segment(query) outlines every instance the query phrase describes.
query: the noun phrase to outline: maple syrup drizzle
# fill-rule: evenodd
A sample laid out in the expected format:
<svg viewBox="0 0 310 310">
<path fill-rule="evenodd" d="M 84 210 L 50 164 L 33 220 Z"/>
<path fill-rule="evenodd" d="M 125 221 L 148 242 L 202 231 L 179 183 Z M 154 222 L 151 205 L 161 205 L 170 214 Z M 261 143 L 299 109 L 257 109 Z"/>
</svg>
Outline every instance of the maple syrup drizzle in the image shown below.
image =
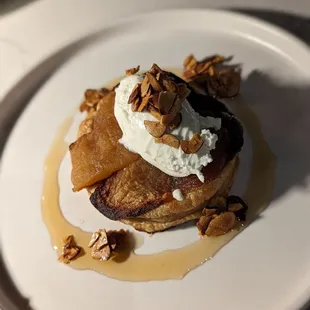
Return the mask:
<svg viewBox="0 0 310 310">
<path fill-rule="evenodd" d="M 181 279 L 190 271 L 214 256 L 222 247 L 232 239 L 264 209 L 268 206 L 272 196 L 274 182 L 275 158 L 263 136 L 260 123 L 254 112 L 244 103 L 241 95 L 236 100 L 237 115 L 249 133 L 252 141 L 252 161 L 250 177 L 244 198 L 249 203 L 248 219 L 245 226 L 218 237 L 204 237 L 197 241 L 178 249 L 168 250 L 158 253 L 147 255 L 141 255 L 135 254 L 134 250 L 141 241 L 137 239 L 137 235 L 133 233 L 128 236 L 130 242 L 116 254 L 119 254 L 104 262 L 90 258 L 90 250 L 87 246 L 92 235 L 69 223 L 62 214 L 59 204 L 59 194 L 58 173 L 60 165 L 68 149 L 68 144 L 63 141 L 73 122 L 73 117 L 65 120 L 59 128 L 46 158 L 45 163 L 44 179 L 42 201 L 42 212 L 44 221 L 51 237 L 52 245 L 60 257 L 62 246 L 62 239 L 67 236 L 73 234 L 76 242 L 83 250 L 77 259 L 70 262 L 69 266 L 78 269 L 87 269 L 96 271 L 120 280 L 135 281 L 142 281 L 176 279 Z M 110 82 L 108 86 L 115 85 L 119 79 Z M 180 70 L 168 70 L 180 75 Z"/>
</svg>

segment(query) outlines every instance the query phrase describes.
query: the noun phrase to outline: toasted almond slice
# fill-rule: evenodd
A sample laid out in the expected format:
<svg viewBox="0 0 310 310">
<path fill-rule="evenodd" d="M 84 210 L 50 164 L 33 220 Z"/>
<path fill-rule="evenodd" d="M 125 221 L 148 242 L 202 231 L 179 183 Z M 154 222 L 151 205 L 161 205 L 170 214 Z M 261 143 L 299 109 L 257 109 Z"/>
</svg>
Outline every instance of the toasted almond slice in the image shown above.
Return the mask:
<svg viewBox="0 0 310 310">
<path fill-rule="evenodd" d="M 158 122 L 155 121 L 151 121 L 145 120 L 144 123 L 146 129 L 152 136 L 157 138 L 162 137 L 166 130 L 166 126 L 162 125 Z"/>
<path fill-rule="evenodd" d="M 242 209 L 243 209 L 243 205 L 240 203 L 231 203 L 233 204 L 229 204 L 228 209 L 228 210 L 232 212 L 236 212 Z"/>
<path fill-rule="evenodd" d="M 140 68 L 139 64 L 137 67 L 129 69 L 126 70 L 126 74 L 127 76 L 136 74 L 140 69 Z"/>
<path fill-rule="evenodd" d="M 203 141 L 198 133 L 195 133 L 191 139 L 190 141 L 185 140 L 181 140 L 180 145 L 181 143 L 181 147 L 184 153 L 189 154 L 196 153 L 200 148 L 203 144 Z"/>
<path fill-rule="evenodd" d="M 164 91 L 159 93 L 158 102 L 158 107 L 162 115 L 163 114 L 168 114 L 174 104 L 177 94 L 173 92 L 169 91 Z"/>
<path fill-rule="evenodd" d="M 89 242 L 88 246 L 89 248 L 94 247 L 92 246 L 96 243 L 100 236 L 100 233 L 97 231 L 93 233 L 90 241 Z"/>
<path fill-rule="evenodd" d="M 136 98 L 134 102 L 131 104 L 131 108 L 133 112 L 137 112 L 139 108 L 141 102 L 140 98 Z"/>
<path fill-rule="evenodd" d="M 152 87 L 155 91 L 161 91 L 162 89 L 159 83 L 156 79 L 154 75 L 152 73 L 148 72 L 147 71 L 146 76 L 147 76 L 150 83 Z"/>
<path fill-rule="evenodd" d="M 185 100 L 187 98 L 190 93 L 190 89 L 189 88 L 188 89 L 186 85 L 187 84 L 182 83 L 178 84 L 178 93 L 181 101 Z"/>
<path fill-rule="evenodd" d="M 189 142 L 189 149 L 191 153 L 196 153 L 200 148 L 203 144 L 203 140 L 202 139 L 198 133 L 195 133 Z"/>
<path fill-rule="evenodd" d="M 183 78 L 184 76 L 185 80 L 189 80 L 196 76 L 196 72 L 193 70 L 185 70 L 183 73 Z"/>
<path fill-rule="evenodd" d="M 152 106 L 148 106 L 148 111 L 149 109 L 150 114 L 158 120 L 161 120 L 162 115 L 160 113 L 156 108 Z"/>
<path fill-rule="evenodd" d="M 177 92 L 177 87 L 176 85 L 170 78 L 166 77 L 161 80 L 162 84 L 167 91 L 176 92 Z"/>
<path fill-rule="evenodd" d="M 146 96 L 142 98 L 141 102 L 137 110 L 139 112 L 143 112 L 147 107 L 149 102 L 150 96 L 148 93 Z"/>
<path fill-rule="evenodd" d="M 217 216 L 210 222 L 206 231 L 206 235 L 210 237 L 211 236 L 219 236 L 224 234 L 228 232 L 235 226 L 236 222 L 236 217 L 234 213 L 232 212 L 224 212 Z"/>
<path fill-rule="evenodd" d="M 215 214 L 216 214 L 217 210 L 218 209 L 213 208 L 215 209 L 204 208 L 202 212 L 202 215 L 207 216 L 211 216 Z"/>
<path fill-rule="evenodd" d="M 178 113 L 169 124 L 168 127 L 170 131 L 171 129 L 171 131 L 177 128 L 178 128 L 182 121 L 182 114 L 180 113 Z"/>
<path fill-rule="evenodd" d="M 212 216 L 201 215 L 197 223 L 196 222 L 197 229 L 198 227 L 199 233 L 200 235 L 204 235 L 209 225 L 213 218 L 212 217 Z"/>
<path fill-rule="evenodd" d="M 163 71 L 158 65 L 154 63 L 149 71 L 150 73 L 156 76 L 157 73 L 163 73 Z"/>
<path fill-rule="evenodd" d="M 227 201 L 225 197 L 221 196 L 217 196 L 211 200 L 209 205 L 210 207 L 221 208 L 226 208 L 227 204 Z"/>
<path fill-rule="evenodd" d="M 196 74 L 200 74 L 207 73 L 209 68 L 212 64 L 212 62 L 201 62 L 203 63 L 198 63 L 195 68 L 195 71 L 198 73 Z"/>
<path fill-rule="evenodd" d="M 168 134 L 164 134 L 163 136 L 159 138 L 155 138 L 155 141 L 156 143 L 160 143 L 168 145 L 177 149 L 178 147 L 179 149 L 180 142 L 174 135 Z"/>
<path fill-rule="evenodd" d="M 161 120 L 161 124 L 168 126 L 176 116 L 180 111 L 182 106 L 181 107 L 181 102 L 179 98 L 177 97 L 176 96 L 174 103 L 169 112 L 169 114 L 163 115 L 162 114 Z"/>
<path fill-rule="evenodd" d="M 148 92 L 150 87 L 150 83 L 147 75 L 146 74 L 141 84 L 141 95 L 142 97 L 146 96 L 146 95 Z"/>
<path fill-rule="evenodd" d="M 136 85 L 133 90 L 129 97 L 128 102 L 128 104 L 130 104 L 134 102 L 138 97 L 140 93 L 141 89 L 141 84 L 140 83 L 136 84 Z"/>
<path fill-rule="evenodd" d="M 183 64 L 186 69 L 190 69 L 194 68 L 197 62 L 196 58 L 192 55 L 194 54 L 190 54 L 190 55 L 186 57 Z"/>
</svg>

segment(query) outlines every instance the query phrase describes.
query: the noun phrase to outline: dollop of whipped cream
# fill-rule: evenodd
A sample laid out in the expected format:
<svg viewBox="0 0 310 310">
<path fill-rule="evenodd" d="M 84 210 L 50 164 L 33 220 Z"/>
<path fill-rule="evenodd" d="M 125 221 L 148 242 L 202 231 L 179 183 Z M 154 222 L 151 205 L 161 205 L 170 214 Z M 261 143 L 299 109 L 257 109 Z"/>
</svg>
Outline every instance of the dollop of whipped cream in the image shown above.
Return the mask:
<svg viewBox="0 0 310 310">
<path fill-rule="evenodd" d="M 221 129 L 221 118 L 203 117 L 195 112 L 186 99 L 182 102 L 182 121 L 179 127 L 170 132 L 180 140 L 190 140 L 195 132 L 199 133 L 204 142 L 201 148 L 195 154 L 185 154 L 180 146 L 178 149 L 164 144 L 156 143 L 154 138 L 146 129 L 144 125 L 144 120 L 157 121 L 149 112 L 132 112 L 130 103 L 128 104 L 129 97 L 137 83 L 141 83 L 144 77 L 144 74 L 136 74 L 123 78 L 119 85 L 115 90 L 116 93 L 114 110 L 115 116 L 122 131 L 123 135 L 119 142 L 131 151 L 137 153 L 145 160 L 167 174 L 176 177 L 184 177 L 192 174 L 196 174 L 200 181 L 204 182 L 204 177 L 201 169 L 213 161 L 210 151 L 214 149 L 218 138 L 216 134 L 210 132 L 209 128 Z"/>
</svg>

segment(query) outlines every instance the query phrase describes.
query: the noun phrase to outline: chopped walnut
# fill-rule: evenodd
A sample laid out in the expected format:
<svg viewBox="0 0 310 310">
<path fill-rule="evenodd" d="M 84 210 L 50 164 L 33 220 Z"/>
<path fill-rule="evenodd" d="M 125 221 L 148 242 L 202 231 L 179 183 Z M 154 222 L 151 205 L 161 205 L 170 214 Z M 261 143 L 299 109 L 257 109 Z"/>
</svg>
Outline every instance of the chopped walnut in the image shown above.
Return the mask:
<svg viewBox="0 0 310 310">
<path fill-rule="evenodd" d="M 234 228 L 237 221 L 244 221 L 247 209 L 247 205 L 245 203 L 240 197 L 231 195 L 227 199 L 222 196 L 217 196 L 210 200 L 208 206 L 203 209 L 200 217 L 196 225 L 201 235 L 213 236 L 217 236 L 222 235 Z"/>
<path fill-rule="evenodd" d="M 70 235 L 64 239 L 63 240 L 62 253 L 60 257 L 57 259 L 61 262 L 68 264 L 72 261 L 71 260 L 75 259 L 80 252 L 81 250 L 81 248 L 76 245 L 73 235 Z"/>
<path fill-rule="evenodd" d="M 126 234 L 124 230 L 116 231 L 108 231 L 107 233 L 105 229 L 100 229 L 94 233 L 93 234 L 89 243 L 88 247 L 92 248 L 91 254 L 92 258 L 104 261 L 108 260 L 118 245 L 119 240 L 120 236 L 124 236 Z"/>
<path fill-rule="evenodd" d="M 140 69 L 140 68 L 139 64 L 137 67 L 129 69 L 126 70 L 126 74 L 127 76 L 136 74 Z"/>
</svg>

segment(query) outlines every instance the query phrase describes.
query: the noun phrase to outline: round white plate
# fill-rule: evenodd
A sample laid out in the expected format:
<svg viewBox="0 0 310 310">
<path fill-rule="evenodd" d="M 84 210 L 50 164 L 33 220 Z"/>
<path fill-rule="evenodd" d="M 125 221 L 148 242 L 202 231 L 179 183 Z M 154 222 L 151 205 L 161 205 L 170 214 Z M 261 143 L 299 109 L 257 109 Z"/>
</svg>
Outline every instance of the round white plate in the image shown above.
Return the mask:
<svg viewBox="0 0 310 310">
<path fill-rule="evenodd" d="M 42 310 L 85 309 L 195 309 L 199 308 L 218 309 L 289 309 L 301 305 L 310 286 L 310 244 L 309 240 L 310 196 L 310 146 L 309 142 L 310 122 L 310 53 L 306 46 L 290 35 L 264 23 L 233 13 L 214 11 L 170 11 L 135 17 L 92 35 L 64 49 L 43 63 L 24 80 L 21 89 L 16 88 L 11 92 L 12 104 L 17 103 L 16 94 L 26 97 L 26 86 L 31 88 L 50 73 L 50 78 L 37 92 L 18 121 L 9 139 L 1 161 L 0 198 L 1 249 L 5 266 L 21 294 L 28 299 L 32 308 Z M 234 57 L 233 61 L 242 65 L 242 96 L 259 117 L 265 137 L 277 158 L 276 178 L 272 202 L 267 210 L 251 225 L 226 246 L 210 261 L 190 273 L 182 280 L 140 283 L 120 282 L 90 271 L 77 271 L 57 262 L 47 231 L 41 218 L 40 198 L 42 193 L 43 163 L 58 126 L 77 106 L 85 89 L 98 87 L 112 79 L 123 74 L 124 70 L 139 64 L 146 70 L 154 61 L 163 67 L 181 67 L 184 57 L 192 52 L 199 58 L 216 53 Z M 107 221 L 85 203 L 87 199 L 83 193 L 73 196 L 69 190 L 69 170 L 65 163 L 60 173 L 61 201 L 64 214 L 73 223 L 91 231 Z M 147 241 L 141 252 L 157 251 L 169 247 L 177 247 L 190 241 L 194 236 L 192 228 L 182 230 L 166 232 L 153 249 Z M 49 71 L 56 63 L 58 66 L 56 72 Z"/>
</svg>

